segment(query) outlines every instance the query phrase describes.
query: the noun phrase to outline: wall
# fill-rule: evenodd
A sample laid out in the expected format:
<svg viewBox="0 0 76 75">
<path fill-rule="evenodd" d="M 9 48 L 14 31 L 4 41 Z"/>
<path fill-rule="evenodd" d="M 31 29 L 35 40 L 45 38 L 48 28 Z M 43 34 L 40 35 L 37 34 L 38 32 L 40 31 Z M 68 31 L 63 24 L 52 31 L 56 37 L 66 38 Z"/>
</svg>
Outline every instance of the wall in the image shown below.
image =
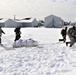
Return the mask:
<svg viewBox="0 0 76 75">
<path fill-rule="evenodd" d="M 13 21 L 15 20 L 8 19 L 5 23 L 5 27 L 11 27 L 14 28 L 12 27 L 17 27 L 17 22 Z"/>
<path fill-rule="evenodd" d="M 59 17 L 57 17 L 52 15 L 47 17 L 46 16 L 44 26 L 49 28 L 53 27 L 60 28 L 63 26 L 63 20 Z"/>
</svg>

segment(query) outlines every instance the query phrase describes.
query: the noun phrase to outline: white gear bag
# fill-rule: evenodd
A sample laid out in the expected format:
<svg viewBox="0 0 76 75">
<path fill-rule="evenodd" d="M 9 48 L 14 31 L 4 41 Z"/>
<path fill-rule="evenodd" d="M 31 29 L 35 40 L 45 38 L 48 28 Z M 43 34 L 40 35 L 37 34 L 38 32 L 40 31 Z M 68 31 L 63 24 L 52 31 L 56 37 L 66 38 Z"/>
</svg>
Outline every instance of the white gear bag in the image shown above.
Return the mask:
<svg viewBox="0 0 76 75">
<path fill-rule="evenodd" d="M 13 43 L 13 47 L 17 47 L 15 48 L 20 47 L 27 47 L 38 46 L 38 42 L 32 39 L 29 39 L 25 40 L 19 39 L 19 40 Z"/>
</svg>

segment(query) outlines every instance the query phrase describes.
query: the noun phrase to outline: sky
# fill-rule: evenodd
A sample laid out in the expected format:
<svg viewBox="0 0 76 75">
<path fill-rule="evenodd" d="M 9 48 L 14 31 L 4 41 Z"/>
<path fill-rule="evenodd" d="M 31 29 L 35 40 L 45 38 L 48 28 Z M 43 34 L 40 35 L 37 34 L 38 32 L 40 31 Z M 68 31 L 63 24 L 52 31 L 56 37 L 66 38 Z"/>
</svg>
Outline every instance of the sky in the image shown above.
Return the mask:
<svg viewBox="0 0 76 75">
<path fill-rule="evenodd" d="M 75 21 L 76 19 L 76 0 L 0 0 L 0 17 L 3 18 L 14 18 L 14 15 L 16 15 L 16 18 L 21 18 L 30 17 L 34 17 L 38 19 L 43 19 L 47 16 L 48 16 L 52 14 L 62 18 L 64 21 Z"/>
</svg>

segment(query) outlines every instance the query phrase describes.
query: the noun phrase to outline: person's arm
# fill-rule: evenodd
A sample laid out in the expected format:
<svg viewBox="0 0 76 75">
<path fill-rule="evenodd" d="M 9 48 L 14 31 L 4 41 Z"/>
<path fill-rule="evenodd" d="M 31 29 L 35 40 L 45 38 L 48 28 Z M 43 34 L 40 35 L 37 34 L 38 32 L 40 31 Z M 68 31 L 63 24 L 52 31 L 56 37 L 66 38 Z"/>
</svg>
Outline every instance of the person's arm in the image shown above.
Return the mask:
<svg viewBox="0 0 76 75">
<path fill-rule="evenodd" d="M 2 33 L 5 34 L 5 33 L 2 29 Z"/>
</svg>

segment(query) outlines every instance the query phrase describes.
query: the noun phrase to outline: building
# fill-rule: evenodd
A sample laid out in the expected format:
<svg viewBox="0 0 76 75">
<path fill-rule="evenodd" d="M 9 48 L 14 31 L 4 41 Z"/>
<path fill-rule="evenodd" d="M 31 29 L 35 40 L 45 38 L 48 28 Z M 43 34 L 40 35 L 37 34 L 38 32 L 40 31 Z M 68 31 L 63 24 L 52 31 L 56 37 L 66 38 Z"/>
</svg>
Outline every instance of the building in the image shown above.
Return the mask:
<svg viewBox="0 0 76 75">
<path fill-rule="evenodd" d="M 8 27 L 12 28 L 17 27 L 17 22 L 11 19 L 3 19 L 1 20 L 0 21 L 0 26 L 3 27 Z"/>
<path fill-rule="evenodd" d="M 0 19 L 0 25 L 1 27 L 5 27 L 14 28 L 19 26 L 24 27 L 34 27 L 38 26 L 38 20 L 37 22 L 36 18 L 25 18 L 20 20 L 18 19 L 13 19 L 15 20 L 11 19 Z"/>
<path fill-rule="evenodd" d="M 44 18 L 44 21 L 45 19 L 44 26 L 47 28 L 62 28 L 60 27 L 64 26 L 64 21 L 59 17 L 52 15 L 50 15 Z"/>
<path fill-rule="evenodd" d="M 23 27 L 33 27 L 38 26 L 38 20 L 37 22 L 36 18 L 26 18 L 22 19 L 20 21 L 16 21 L 19 26 L 21 25 Z"/>
<path fill-rule="evenodd" d="M 6 23 L 7 19 L 2 19 L 4 18 L 0 19 L 0 27 L 5 27 L 5 21 Z"/>
</svg>

